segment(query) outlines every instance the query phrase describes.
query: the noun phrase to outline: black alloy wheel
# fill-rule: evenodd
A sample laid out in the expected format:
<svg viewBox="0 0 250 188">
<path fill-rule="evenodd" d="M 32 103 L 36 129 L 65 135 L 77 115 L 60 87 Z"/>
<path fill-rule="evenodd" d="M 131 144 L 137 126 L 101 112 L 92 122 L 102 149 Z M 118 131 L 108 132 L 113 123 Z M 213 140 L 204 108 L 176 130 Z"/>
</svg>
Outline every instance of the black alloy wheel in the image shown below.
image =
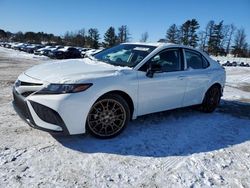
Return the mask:
<svg viewBox="0 0 250 188">
<path fill-rule="evenodd" d="M 213 112 L 217 107 L 219 105 L 221 97 L 221 92 L 219 87 L 217 86 L 213 86 L 206 92 L 205 97 L 201 106 L 201 110 L 204 112 L 209 113 Z"/>
<path fill-rule="evenodd" d="M 88 115 L 87 120 L 87 127 L 91 134 L 99 138 L 111 138 L 121 133 L 127 124 L 130 118 L 130 112 L 129 107 L 127 103 L 121 96 L 114 94 L 109 94 L 100 98 L 92 107 Z"/>
</svg>

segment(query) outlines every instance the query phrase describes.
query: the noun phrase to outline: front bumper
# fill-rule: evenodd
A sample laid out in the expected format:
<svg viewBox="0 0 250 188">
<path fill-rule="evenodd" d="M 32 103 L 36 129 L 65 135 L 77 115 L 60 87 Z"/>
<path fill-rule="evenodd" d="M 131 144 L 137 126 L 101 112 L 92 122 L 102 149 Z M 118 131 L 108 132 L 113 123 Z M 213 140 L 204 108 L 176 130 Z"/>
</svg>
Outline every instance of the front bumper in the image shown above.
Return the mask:
<svg viewBox="0 0 250 188">
<path fill-rule="evenodd" d="M 26 98 L 20 94 L 13 87 L 13 106 L 18 115 L 26 122 L 32 127 L 41 130 L 52 133 L 53 134 L 58 134 L 69 135 L 69 132 L 64 122 L 58 113 L 52 109 L 41 104 L 37 103 L 33 101 L 26 100 Z M 46 127 L 51 127 L 51 129 L 49 128 L 42 127 L 36 124 L 34 118 L 33 119 L 34 115 L 36 120 L 48 125 L 50 125 Z"/>
</svg>

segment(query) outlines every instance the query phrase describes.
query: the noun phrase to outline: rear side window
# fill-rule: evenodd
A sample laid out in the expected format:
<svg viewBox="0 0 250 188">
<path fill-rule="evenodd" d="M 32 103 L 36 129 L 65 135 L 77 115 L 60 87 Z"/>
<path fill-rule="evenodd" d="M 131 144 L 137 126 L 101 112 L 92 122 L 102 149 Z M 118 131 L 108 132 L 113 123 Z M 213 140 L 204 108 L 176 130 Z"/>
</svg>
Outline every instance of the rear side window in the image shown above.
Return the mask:
<svg viewBox="0 0 250 188">
<path fill-rule="evenodd" d="M 209 63 L 207 59 L 203 56 L 202 55 L 203 63 L 203 68 L 205 68 L 209 67 Z"/>
<path fill-rule="evenodd" d="M 196 53 L 192 51 L 185 50 L 185 56 L 187 64 L 187 68 L 198 69 L 203 69 L 203 61 L 202 56 L 198 53 Z"/>
</svg>

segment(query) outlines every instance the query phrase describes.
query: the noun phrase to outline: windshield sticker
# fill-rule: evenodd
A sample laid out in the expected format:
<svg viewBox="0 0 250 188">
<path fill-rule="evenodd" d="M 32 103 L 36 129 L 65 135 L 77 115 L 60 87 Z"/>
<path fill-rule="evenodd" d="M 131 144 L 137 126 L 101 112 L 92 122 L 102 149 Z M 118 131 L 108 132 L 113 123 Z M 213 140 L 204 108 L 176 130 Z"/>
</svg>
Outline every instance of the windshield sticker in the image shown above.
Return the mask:
<svg viewBox="0 0 250 188">
<path fill-rule="evenodd" d="M 149 48 L 141 47 L 136 47 L 132 50 L 145 51 L 149 51 Z"/>
</svg>

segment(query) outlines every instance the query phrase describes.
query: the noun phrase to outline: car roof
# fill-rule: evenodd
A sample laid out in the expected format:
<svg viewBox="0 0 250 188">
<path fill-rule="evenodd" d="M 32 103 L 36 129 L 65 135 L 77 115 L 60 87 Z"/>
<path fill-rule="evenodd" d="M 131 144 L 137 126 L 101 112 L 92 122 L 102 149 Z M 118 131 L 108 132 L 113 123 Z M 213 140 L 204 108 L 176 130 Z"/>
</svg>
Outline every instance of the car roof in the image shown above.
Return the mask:
<svg viewBox="0 0 250 188">
<path fill-rule="evenodd" d="M 179 44 L 170 43 L 160 42 L 153 43 L 141 42 L 128 42 L 126 43 L 122 43 L 125 44 L 133 44 L 138 45 L 153 46 L 157 48 L 162 48 L 160 49 L 168 48 L 172 48 L 172 47 L 174 48 L 175 47 L 188 49 L 197 51 L 201 53 L 206 57 L 207 57 L 208 59 L 209 55 L 203 51 L 200 50 L 192 47 Z"/>
<path fill-rule="evenodd" d="M 122 43 L 125 44 L 131 44 L 138 45 L 151 46 L 159 47 L 160 46 L 165 43 L 154 43 L 140 42 L 128 42 L 126 43 Z"/>
<path fill-rule="evenodd" d="M 183 45 L 171 43 L 158 42 L 154 43 L 140 42 L 128 42 L 126 43 L 122 43 L 124 44 L 128 44 L 143 45 L 148 46 L 163 47 L 169 47 L 167 48 L 172 47 L 180 47 L 185 48 L 198 50 L 199 49 L 195 49 L 195 48 Z"/>
</svg>

